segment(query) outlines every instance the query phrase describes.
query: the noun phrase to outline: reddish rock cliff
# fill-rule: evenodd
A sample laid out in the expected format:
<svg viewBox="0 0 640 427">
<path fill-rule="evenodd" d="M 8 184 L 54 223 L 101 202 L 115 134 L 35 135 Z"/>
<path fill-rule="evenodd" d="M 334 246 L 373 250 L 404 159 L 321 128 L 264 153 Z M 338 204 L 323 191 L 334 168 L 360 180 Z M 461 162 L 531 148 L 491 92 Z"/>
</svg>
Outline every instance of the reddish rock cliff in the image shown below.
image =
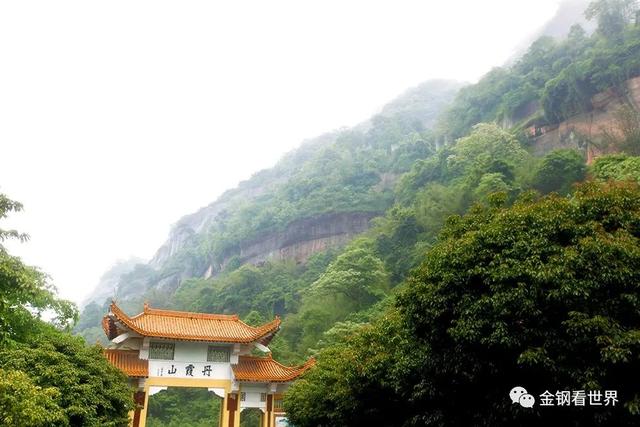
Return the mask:
<svg viewBox="0 0 640 427">
<path fill-rule="evenodd" d="M 554 149 L 561 148 L 574 148 L 584 152 L 589 164 L 596 157 L 606 152 L 615 151 L 615 147 L 604 148 L 601 143 L 604 132 L 611 132 L 615 134 L 616 121 L 615 114 L 623 105 L 631 106 L 640 112 L 640 76 L 626 81 L 626 90 L 618 91 L 612 89 L 595 95 L 591 101 L 593 109 L 589 112 L 577 115 L 557 125 L 540 127 L 536 129 L 531 129 L 530 133 L 539 135 L 534 138 L 533 150 L 535 155 L 542 155 Z"/>
</svg>

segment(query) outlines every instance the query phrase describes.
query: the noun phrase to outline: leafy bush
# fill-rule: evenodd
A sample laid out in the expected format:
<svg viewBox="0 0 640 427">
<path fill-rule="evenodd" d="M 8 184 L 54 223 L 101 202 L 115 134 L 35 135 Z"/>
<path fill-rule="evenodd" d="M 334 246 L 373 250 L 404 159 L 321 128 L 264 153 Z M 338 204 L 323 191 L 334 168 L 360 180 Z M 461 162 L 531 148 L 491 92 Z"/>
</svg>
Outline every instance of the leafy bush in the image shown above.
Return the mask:
<svg viewBox="0 0 640 427">
<path fill-rule="evenodd" d="M 640 229 L 640 188 L 634 184 L 606 184 L 586 183 L 572 197 L 523 195 L 512 207 L 503 207 L 497 199 L 491 206 L 478 205 L 465 216 L 450 218 L 437 244 L 427 254 L 421 267 L 413 273 L 397 299 L 397 308 L 341 343 L 332 345 L 320 353 L 318 365 L 291 388 L 284 401 L 291 420 L 300 427 L 323 425 L 434 426 L 457 425 L 496 426 L 533 425 L 636 426 L 640 408 L 636 379 L 638 375 L 640 319 Z M 511 403 L 507 393 L 514 385 L 521 385 L 536 396 L 547 390 L 618 390 L 619 404 L 590 411 L 570 406 L 557 411 L 547 408 L 525 409 Z"/>
<path fill-rule="evenodd" d="M 585 180 L 587 167 L 583 158 L 577 151 L 568 149 L 553 150 L 543 158 L 536 169 L 533 179 L 533 187 L 543 193 L 557 192 L 561 194 L 567 194 L 573 183 Z"/>
</svg>

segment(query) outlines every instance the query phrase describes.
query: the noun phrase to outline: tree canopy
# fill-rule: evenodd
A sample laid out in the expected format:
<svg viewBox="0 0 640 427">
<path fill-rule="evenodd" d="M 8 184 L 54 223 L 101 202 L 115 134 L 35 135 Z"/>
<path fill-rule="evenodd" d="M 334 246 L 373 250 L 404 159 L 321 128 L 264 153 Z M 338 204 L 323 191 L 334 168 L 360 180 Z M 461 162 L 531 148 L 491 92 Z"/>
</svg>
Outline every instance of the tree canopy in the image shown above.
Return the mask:
<svg viewBox="0 0 640 427">
<path fill-rule="evenodd" d="M 94 426 L 128 426 L 128 411 L 133 408 L 132 391 L 125 376 L 108 362 L 99 346 L 87 347 L 82 338 L 72 336 L 67 332 L 77 315 L 76 307 L 70 302 L 58 298 L 46 275 L 34 267 L 25 265 L 20 258 L 10 254 L 4 246 L 0 245 L 0 424 L 14 426 L 74 426 L 79 425 Z M 13 211 L 18 211 L 23 207 L 0 193 L 0 220 Z M 0 242 L 10 238 L 26 239 L 25 235 L 13 230 L 0 230 Z M 45 311 L 54 318 L 48 324 L 41 318 Z"/>
<path fill-rule="evenodd" d="M 633 183 L 583 184 L 571 197 L 523 195 L 512 207 L 505 207 L 499 197 L 490 205 L 477 205 L 467 215 L 449 219 L 437 243 L 427 254 L 420 268 L 413 273 L 397 299 L 395 311 L 341 343 L 322 351 L 317 368 L 294 386 L 284 402 L 293 422 L 300 427 L 320 425 L 356 425 L 370 419 L 380 426 L 415 425 L 539 425 L 545 418 L 564 425 L 636 425 L 640 408 L 636 379 L 639 372 L 640 292 L 640 189 Z M 532 410 L 512 406 L 507 391 L 520 384 L 536 396 L 547 390 L 618 390 L 619 406 L 597 408 L 597 412 L 568 408 L 562 411 L 537 406 Z"/>
<path fill-rule="evenodd" d="M 0 228 L 0 343 L 13 339 L 24 339 L 35 328 L 41 313 L 48 310 L 53 313 L 55 322 L 62 327 L 70 326 L 77 316 L 77 312 L 74 305 L 68 301 L 58 299 L 55 295 L 55 289 L 48 281 L 47 276 L 35 267 L 25 265 L 20 258 L 11 255 L 2 243 L 8 239 L 28 240 L 28 236 L 15 230 L 7 230 Z M 10 213 L 22 211 L 22 205 L 18 202 L 11 200 L 5 194 L 0 194 L 0 219 L 6 218 Z"/>
</svg>

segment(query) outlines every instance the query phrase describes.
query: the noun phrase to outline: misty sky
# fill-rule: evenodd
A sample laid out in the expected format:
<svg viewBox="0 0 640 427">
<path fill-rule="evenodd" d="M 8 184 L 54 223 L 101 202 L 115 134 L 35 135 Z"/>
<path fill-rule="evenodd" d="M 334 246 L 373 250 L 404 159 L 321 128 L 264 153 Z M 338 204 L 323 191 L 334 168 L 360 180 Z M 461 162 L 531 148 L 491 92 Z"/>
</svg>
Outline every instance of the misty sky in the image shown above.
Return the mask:
<svg viewBox="0 0 640 427">
<path fill-rule="evenodd" d="M 407 88 L 434 77 L 473 81 L 508 58 L 515 46 L 554 14 L 558 0 L 378 1 L 141 1 L 24 1 L 0 2 L 0 191 L 25 204 L 25 211 L 0 224 L 2 228 L 15 227 L 32 235 L 29 243 L 8 245 L 10 250 L 51 275 L 62 296 L 80 302 L 114 261 L 134 255 L 149 259 L 166 238 L 171 224 L 181 217 L 213 201 L 218 195 L 260 169 L 273 165 L 282 154 L 294 148 L 305 138 L 362 121 Z"/>
</svg>

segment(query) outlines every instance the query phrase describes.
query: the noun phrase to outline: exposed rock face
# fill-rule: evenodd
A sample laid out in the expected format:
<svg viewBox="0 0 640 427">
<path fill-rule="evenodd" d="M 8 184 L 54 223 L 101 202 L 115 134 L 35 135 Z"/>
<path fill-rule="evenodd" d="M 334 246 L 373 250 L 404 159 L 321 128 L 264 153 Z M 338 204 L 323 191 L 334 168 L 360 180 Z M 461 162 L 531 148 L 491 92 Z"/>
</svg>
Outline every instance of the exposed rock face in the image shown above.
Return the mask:
<svg viewBox="0 0 640 427">
<path fill-rule="evenodd" d="M 132 271 L 137 264 L 140 264 L 146 262 L 144 260 L 137 258 L 130 258 L 130 259 L 116 262 L 109 270 L 102 275 L 99 282 L 91 293 L 79 306 L 83 307 L 93 302 L 99 304 L 103 304 L 106 300 L 115 296 L 121 276 Z"/>
<path fill-rule="evenodd" d="M 334 213 L 298 220 L 288 225 L 284 231 L 265 235 L 241 244 L 240 253 L 237 255 L 242 263 L 259 264 L 267 260 L 294 260 L 298 262 L 305 262 L 312 254 L 346 243 L 356 235 L 361 233 L 369 228 L 371 219 L 378 214 L 370 212 L 352 212 L 350 213 Z M 218 268 L 218 270 L 224 269 L 231 258 L 227 258 Z"/>
<path fill-rule="evenodd" d="M 229 254 L 222 262 L 206 266 L 199 270 L 192 265 L 181 265 L 180 270 L 161 278 L 154 284 L 154 288 L 161 291 L 172 293 L 178 288 L 183 280 L 193 277 L 209 278 L 215 276 L 226 268 L 232 260 L 245 264 L 259 265 L 268 260 L 280 261 L 285 260 L 292 260 L 298 263 L 305 263 L 309 257 L 315 253 L 346 244 L 357 235 L 367 230 L 370 226 L 370 220 L 380 214 L 372 212 L 348 212 L 344 213 L 331 213 L 298 220 L 291 223 L 282 231 L 265 234 L 240 244 L 240 252 Z"/>
<path fill-rule="evenodd" d="M 215 220 L 220 215 L 231 205 L 232 200 L 223 196 L 219 200 L 205 207 L 200 209 L 196 212 L 182 217 L 172 228 L 167 240 L 156 252 L 156 253 L 149 263 L 153 267 L 157 268 L 163 265 L 169 258 L 177 253 L 194 236 L 206 230 Z M 247 199 L 251 199 L 264 192 L 264 189 L 257 188 L 255 189 L 239 189 L 237 192 L 243 197 Z"/>
<path fill-rule="evenodd" d="M 119 291 L 114 284 L 107 286 L 111 295 L 117 290 L 122 299 L 133 298 L 151 290 L 170 295 L 184 280 L 195 277 L 211 278 L 228 266 L 237 262 L 259 264 L 269 259 L 305 262 L 312 254 L 337 246 L 343 245 L 355 236 L 369 228 L 369 220 L 379 214 L 359 212 L 325 213 L 291 222 L 283 230 L 257 235 L 239 244 L 234 240 L 232 246 L 237 250 L 227 255 L 218 253 L 216 245 L 216 232 L 224 233 L 233 222 L 236 214 L 262 196 L 278 195 L 285 185 L 300 176 L 306 166 L 320 155 L 324 149 L 334 145 L 347 129 L 339 129 L 305 141 L 302 145 L 284 156 L 274 167 L 258 172 L 235 188 L 224 193 L 209 205 L 181 218 L 171 229 L 168 238 L 145 267 L 137 269 L 140 274 L 127 275 L 124 285 Z M 388 121 L 407 129 L 431 129 L 442 109 L 449 104 L 463 83 L 438 80 L 426 82 L 410 89 L 387 105 L 373 118 L 353 127 L 353 131 L 363 134 L 376 127 L 378 122 L 383 124 Z M 371 189 L 377 193 L 392 189 L 398 177 L 394 172 L 381 173 L 380 181 Z M 207 252 L 207 244 L 212 246 L 213 251 Z"/>
<path fill-rule="evenodd" d="M 302 164 L 309 151 L 313 151 L 314 147 L 321 146 L 327 146 L 335 141 L 336 133 L 330 132 L 304 142 L 302 146 L 285 156 L 274 168 L 258 172 L 249 179 L 240 183 L 237 188 L 227 191 L 215 201 L 207 206 L 200 209 L 196 212 L 183 217 L 171 228 L 168 239 L 156 252 L 149 265 L 157 269 L 162 267 L 172 256 L 179 252 L 192 237 L 206 232 L 217 219 L 226 215 L 236 204 L 249 202 L 262 195 L 274 190 L 289 179 L 292 171 L 288 164 Z"/>
<path fill-rule="evenodd" d="M 622 106 L 631 106 L 640 112 L 640 76 L 626 82 L 626 93 L 621 94 L 612 89 L 595 95 L 591 101 L 593 109 L 589 112 L 577 115 L 565 121 L 553 126 L 546 126 L 535 129 L 531 128 L 530 132 L 538 134 L 534 139 L 533 149 L 535 155 L 542 155 L 555 149 L 562 148 L 573 148 L 584 152 L 589 163 L 597 156 L 606 152 L 602 147 L 598 147 L 598 143 L 606 131 L 610 132 L 615 128 L 616 122 L 615 114 Z M 612 146 L 609 150 L 616 149 Z"/>
<path fill-rule="evenodd" d="M 186 217 L 182 218 L 180 222 L 171 229 L 169 237 L 165 243 L 157 250 L 154 256 L 150 261 L 149 264 L 155 267 L 159 267 L 169 259 L 173 255 L 177 253 L 180 248 L 184 247 L 186 243 L 195 233 L 194 229 L 201 229 L 204 227 L 205 219 L 208 217 L 204 215 L 200 221 L 194 221 L 195 223 L 191 225 L 184 222 Z M 208 208 L 204 208 L 196 214 L 190 215 L 191 218 Z"/>
</svg>

